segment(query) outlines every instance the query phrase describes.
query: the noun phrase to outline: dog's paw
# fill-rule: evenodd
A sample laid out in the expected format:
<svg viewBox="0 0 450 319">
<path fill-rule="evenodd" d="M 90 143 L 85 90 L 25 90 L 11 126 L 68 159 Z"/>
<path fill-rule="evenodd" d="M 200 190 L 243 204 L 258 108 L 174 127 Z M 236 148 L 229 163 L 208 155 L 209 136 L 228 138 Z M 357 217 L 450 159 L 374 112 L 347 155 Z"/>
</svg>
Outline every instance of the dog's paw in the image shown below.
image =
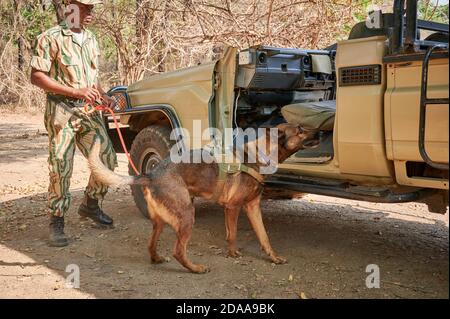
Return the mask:
<svg viewBox="0 0 450 319">
<path fill-rule="evenodd" d="M 283 257 L 277 256 L 271 256 L 271 259 L 273 263 L 278 264 L 282 264 L 287 263 L 287 259 Z"/>
<path fill-rule="evenodd" d="M 166 262 L 166 258 L 161 257 L 161 256 L 158 255 L 154 257 L 151 257 L 151 262 L 154 264 L 158 264 Z"/>
<path fill-rule="evenodd" d="M 234 258 L 238 258 L 242 256 L 242 253 L 238 250 L 229 250 L 228 252 L 228 256 Z"/>
<path fill-rule="evenodd" d="M 210 271 L 209 267 L 205 265 L 194 265 L 192 269 L 191 270 L 193 273 L 202 274 L 206 273 Z"/>
</svg>

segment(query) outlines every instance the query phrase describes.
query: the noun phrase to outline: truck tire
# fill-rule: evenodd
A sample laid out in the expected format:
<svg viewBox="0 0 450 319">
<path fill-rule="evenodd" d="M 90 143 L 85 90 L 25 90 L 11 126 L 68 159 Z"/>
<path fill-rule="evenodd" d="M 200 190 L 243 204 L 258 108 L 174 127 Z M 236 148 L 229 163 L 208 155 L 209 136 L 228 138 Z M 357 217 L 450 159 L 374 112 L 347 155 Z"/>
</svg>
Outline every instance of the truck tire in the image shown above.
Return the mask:
<svg viewBox="0 0 450 319">
<path fill-rule="evenodd" d="M 170 150 L 175 141 L 170 141 L 170 129 L 166 127 L 156 125 L 152 125 L 140 131 L 134 140 L 130 151 L 130 155 L 134 163 L 141 174 L 145 174 L 149 172 L 161 161 L 170 155 Z M 144 198 L 142 187 L 138 185 L 132 185 L 131 188 L 135 203 L 145 218 L 149 218 L 147 204 Z M 130 164 L 129 167 L 129 175 L 136 175 Z"/>
</svg>

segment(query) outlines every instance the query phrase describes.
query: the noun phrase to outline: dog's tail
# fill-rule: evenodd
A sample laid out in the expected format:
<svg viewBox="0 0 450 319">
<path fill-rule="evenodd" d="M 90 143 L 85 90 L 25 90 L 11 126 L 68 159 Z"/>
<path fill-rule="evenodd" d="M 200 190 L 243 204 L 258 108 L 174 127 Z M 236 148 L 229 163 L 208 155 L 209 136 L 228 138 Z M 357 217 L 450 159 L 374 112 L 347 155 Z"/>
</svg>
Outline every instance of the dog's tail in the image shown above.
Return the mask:
<svg viewBox="0 0 450 319">
<path fill-rule="evenodd" d="M 136 183 L 137 177 L 131 176 L 123 176 L 115 173 L 111 170 L 106 167 L 99 158 L 100 150 L 101 145 L 97 137 L 95 137 L 93 146 L 88 158 L 89 167 L 95 179 L 99 182 L 103 184 L 108 186 L 119 185 L 131 185 Z"/>
</svg>

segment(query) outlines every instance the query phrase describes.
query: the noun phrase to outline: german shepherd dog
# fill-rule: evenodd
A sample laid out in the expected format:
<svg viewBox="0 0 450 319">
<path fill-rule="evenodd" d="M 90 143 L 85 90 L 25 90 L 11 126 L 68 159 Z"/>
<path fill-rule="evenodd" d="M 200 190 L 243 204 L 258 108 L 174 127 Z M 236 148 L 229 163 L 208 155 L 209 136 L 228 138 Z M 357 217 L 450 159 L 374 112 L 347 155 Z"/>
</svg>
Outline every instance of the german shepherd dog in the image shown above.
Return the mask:
<svg viewBox="0 0 450 319">
<path fill-rule="evenodd" d="M 208 266 L 192 263 L 187 256 L 187 246 L 190 239 L 195 218 L 194 197 L 200 197 L 214 200 L 224 207 L 225 213 L 226 239 L 228 243 L 228 256 L 237 257 L 241 255 L 236 245 L 237 221 L 241 208 L 244 208 L 262 248 L 273 263 L 278 264 L 286 263 L 286 259 L 277 255 L 271 246 L 263 223 L 260 205 L 263 186 L 257 179 L 246 173 L 231 174 L 227 175 L 224 182 L 219 183 L 219 165 L 215 163 L 174 163 L 169 157 L 162 161 L 147 175 L 133 176 L 121 176 L 106 168 L 99 159 L 99 143 L 95 140 L 89 159 L 89 166 L 95 178 L 100 182 L 106 185 L 141 185 L 148 208 L 148 212 L 153 224 L 153 231 L 149 239 L 148 249 L 152 263 L 162 263 L 165 259 L 157 254 L 157 242 L 165 224 L 169 224 L 176 232 L 177 240 L 174 247 L 173 256 L 185 267 L 194 273 L 204 273 L 209 271 Z M 266 130 L 266 141 L 271 141 L 267 144 L 265 154 L 269 154 L 270 143 L 278 143 L 277 162 L 280 163 L 299 150 L 317 145 L 314 137 L 316 132 L 306 130 L 291 124 L 284 123 L 277 126 L 278 132 L 278 140 L 273 142 L 269 135 L 269 130 Z M 267 164 L 256 156 L 256 163 L 246 165 L 257 170 L 262 166 Z M 218 187 L 223 187 L 219 197 L 213 194 Z"/>
</svg>

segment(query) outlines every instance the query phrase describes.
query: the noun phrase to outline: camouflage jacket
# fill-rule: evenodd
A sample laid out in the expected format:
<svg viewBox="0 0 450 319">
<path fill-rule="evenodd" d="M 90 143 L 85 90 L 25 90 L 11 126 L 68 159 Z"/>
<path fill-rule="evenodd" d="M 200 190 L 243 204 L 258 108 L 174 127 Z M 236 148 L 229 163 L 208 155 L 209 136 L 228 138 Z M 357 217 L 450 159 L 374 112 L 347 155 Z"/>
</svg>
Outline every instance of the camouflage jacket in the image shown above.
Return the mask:
<svg viewBox="0 0 450 319">
<path fill-rule="evenodd" d="M 41 71 L 48 72 L 50 77 L 60 83 L 68 87 L 79 88 L 92 87 L 93 84 L 97 84 L 98 77 L 99 55 L 100 53 L 97 41 L 93 33 L 84 28 L 84 39 L 82 44 L 79 44 L 71 31 L 65 22 L 44 32 L 38 36 L 31 63 L 32 68 Z"/>
</svg>

